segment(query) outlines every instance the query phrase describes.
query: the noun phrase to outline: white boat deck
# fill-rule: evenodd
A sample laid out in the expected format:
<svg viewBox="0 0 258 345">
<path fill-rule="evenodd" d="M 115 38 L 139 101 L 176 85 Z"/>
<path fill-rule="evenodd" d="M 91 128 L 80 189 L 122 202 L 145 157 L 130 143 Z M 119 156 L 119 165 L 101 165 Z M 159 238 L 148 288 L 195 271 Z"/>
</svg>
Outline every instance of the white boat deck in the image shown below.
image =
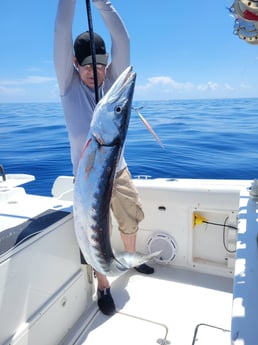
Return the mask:
<svg viewBox="0 0 258 345">
<path fill-rule="evenodd" d="M 232 296 L 232 279 L 179 269 L 162 265 L 155 265 L 155 273 L 147 277 L 134 271 L 127 273 L 112 283 L 112 292 L 117 308 L 117 313 L 111 317 L 104 316 L 97 308 L 95 303 L 89 320 L 89 313 L 75 326 L 80 328 L 80 336 L 76 335 L 77 341 L 71 335 L 61 344 L 100 345 L 104 344 L 113 345 L 133 345 L 154 345 L 158 344 L 167 345 L 213 345 L 230 345 L 230 339 Z"/>
<path fill-rule="evenodd" d="M 53 185 L 53 198 L 27 194 L 19 185 L 32 179 L 24 175 L 18 178 L 9 178 L 0 185 L 0 257 L 1 261 L 0 280 L 0 326 L 0 344 L 27 345 L 160 345 L 231 345 L 231 329 L 235 345 L 244 339 L 248 345 L 254 345 L 258 328 L 249 324 L 255 319 L 256 303 L 257 270 L 255 265 L 257 254 L 257 200 L 249 198 L 250 181 L 176 180 L 135 180 L 144 205 L 145 219 L 141 224 L 137 238 L 137 249 L 140 253 L 163 249 L 162 264 L 155 262 L 155 273 L 149 276 L 143 275 L 133 270 L 112 281 L 112 292 L 118 312 L 110 318 L 100 312 L 94 299 L 95 288 L 85 267 L 81 265 L 78 245 L 74 234 L 72 212 L 72 178 L 63 177 Z M 113 249 L 124 250 L 115 221 L 112 236 Z M 207 224 L 192 223 L 196 216 L 203 217 L 208 220 Z M 232 291 L 235 277 L 234 304 Z M 234 275 L 236 249 L 237 269 Z"/>
</svg>

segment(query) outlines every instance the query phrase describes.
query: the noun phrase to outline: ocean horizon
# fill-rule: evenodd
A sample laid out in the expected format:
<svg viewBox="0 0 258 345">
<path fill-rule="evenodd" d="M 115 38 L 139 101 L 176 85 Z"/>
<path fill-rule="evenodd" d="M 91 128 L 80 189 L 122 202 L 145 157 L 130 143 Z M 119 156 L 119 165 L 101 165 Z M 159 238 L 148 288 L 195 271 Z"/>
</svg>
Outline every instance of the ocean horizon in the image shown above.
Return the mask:
<svg viewBox="0 0 258 345">
<path fill-rule="evenodd" d="M 126 141 L 125 157 L 130 170 L 133 177 L 140 176 L 149 176 L 153 178 L 251 179 L 258 178 L 258 141 L 257 120 L 258 98 L 226 98 L 222 99 L 201 99 L 157 101 L 135 101 L 133 107 L 141 107 L 140 113 L 149 121 L 165 148 L 160 146 L 143 124 L 136 112 L 132 110 L 131 119 Z M 6 174 L 23 173 L 34 175 L 37 180 L 26 185 L 26 190 L 30 193 L 50 195 L 52 185 L 56 177 L 60 175 L 72 175 L 69 144 L 62 108 L 59 102 L 53 103 L 0 103 L 0 131 L 1 137 L 0 164 L 4 166 Z"/>
</svg>

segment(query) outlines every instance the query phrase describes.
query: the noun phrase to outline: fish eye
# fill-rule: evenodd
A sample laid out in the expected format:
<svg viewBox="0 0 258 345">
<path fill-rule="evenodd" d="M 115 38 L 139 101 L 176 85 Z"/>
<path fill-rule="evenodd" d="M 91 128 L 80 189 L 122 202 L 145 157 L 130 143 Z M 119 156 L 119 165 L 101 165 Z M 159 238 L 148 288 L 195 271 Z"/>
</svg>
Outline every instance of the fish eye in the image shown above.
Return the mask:
<svg viewBox="0 0 258 345">
<path fill-rule="evenodd" d="M 120 114 L 122 113 L 122 107 L 119 105 L 117 105 L 114 110 L 115 110 L 115 113 L 119 115 Z"/>
</svg>

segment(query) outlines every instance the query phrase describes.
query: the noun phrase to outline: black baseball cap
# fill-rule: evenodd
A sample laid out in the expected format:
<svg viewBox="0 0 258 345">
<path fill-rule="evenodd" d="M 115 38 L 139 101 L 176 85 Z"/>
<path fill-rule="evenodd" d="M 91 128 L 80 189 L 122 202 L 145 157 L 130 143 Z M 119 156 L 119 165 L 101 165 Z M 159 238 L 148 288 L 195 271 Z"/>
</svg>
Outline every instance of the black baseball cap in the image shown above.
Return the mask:
<svg viewBox="0 0 258 345">
<path fill-rule="evenodd" d="M 91 48 L 90 41 L 90 33 L 87 31 L 78 36 L 75 40 L 74 45 L 74 52 L 78 62 L 81 66 L 89 64 L 93 63 L 92 62 Z M 97 64 L 100 64 L 107 65 L 108 55 L 107 57 L 105 43 L 101 36 L 100 37 L 97 33 L 93 33 L 93 37 L 95 45 L 96 61 Z"/>
</svg>

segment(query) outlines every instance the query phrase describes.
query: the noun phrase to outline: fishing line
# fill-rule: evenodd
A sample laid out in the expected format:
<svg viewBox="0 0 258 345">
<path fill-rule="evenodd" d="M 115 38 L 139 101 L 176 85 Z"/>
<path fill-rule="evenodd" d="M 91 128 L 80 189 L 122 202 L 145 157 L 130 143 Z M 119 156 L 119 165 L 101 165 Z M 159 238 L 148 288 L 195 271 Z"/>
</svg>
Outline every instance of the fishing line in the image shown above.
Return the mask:
<svg viewBox="0 0 258 345">
<path fill-rule="evenodd" d="M 90 40 L 90 45 L 92 60 L 93 71 L 94 81 L 95 98 L 96 104 L 97 104 L 99 100 L 98 85 L 97 71 L 96 60 L 96 53 L 94 37 L 93 24 L 92 19 L 92 15 L 90 3 L 90 0 L 86 0 L 86 8 L 87 12 L 88 24 Z"/>
</svg>

